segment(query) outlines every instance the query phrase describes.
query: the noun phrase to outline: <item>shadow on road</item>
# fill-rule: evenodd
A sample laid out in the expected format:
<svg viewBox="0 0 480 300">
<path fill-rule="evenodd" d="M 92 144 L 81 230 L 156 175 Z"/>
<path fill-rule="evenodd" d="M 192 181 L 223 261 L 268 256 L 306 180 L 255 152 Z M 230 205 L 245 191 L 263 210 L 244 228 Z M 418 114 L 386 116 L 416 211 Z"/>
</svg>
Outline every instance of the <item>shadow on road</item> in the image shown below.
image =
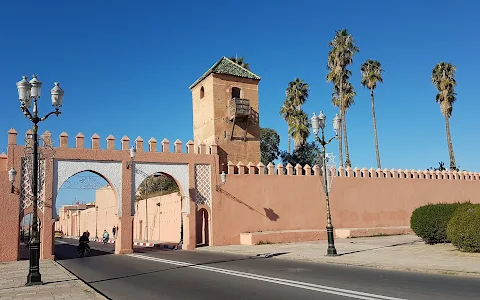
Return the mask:
<svg viewBox="0 0 480 300">
<path fill-rule="evenodd" d="M 358 253 L 363 252 L 365 252 L 380 249 L 389 248 L 399 246 L 408 245 L 412 245 L 420 242 L 422 241 L 414 241 L 412 242 L 407 242 L 395 244 L 384 246 L 370 248 L 361 250 L 357 250 L 343 253 L 338 254 L 338 256 L 340 256 Z"/>
<path fill-rule="evenodd" d="M 157 247 L 134 247 L 134 253 L 148 253 L 152 252 L 167 251 L 179 251 L 177 250 L 172 249 Z"/>
<path fill-rule="evenodd" d="M 66 244 L 59 244 L 55 245 L 55 259 L 57 260 L 61 260 L 74 259 L 79 258 L 78 254 L 77 253 L 77 247 L 78 246 L 65 243 Z M 105 255 L 113 254 L 114 253 L 113 249 L 112 251 L 106 251 L 95 249 L 92 247 L 90 251 L 87 252 L 86 257 L 91 257 Z"/>
<path fill-rule="evenodd" d="M 123 279 L 146 275 L 163 272 L 180 269 L 187 268 L 194 266 L 198 266 L 211 265 L 221 263 L 226 263 L 233 262 L 250 260 L 259 259 L 267 259 L 275 256 L 279 256 L 284 254 L 288 254 L 288 252 L 283 252 L 281 253 L 259 254 L 255 256 L 245 257 L 234 259 L 222 260 L 218 260 L 200 263 L 190 263 L 186 266 L 179 266 L 167 268 L 146 272 L 139 273 L 130 275 L 115 277 L 104 279 L 92 281 L 88 281 L 87 284 L 91 284 L 110 281 Z M 138 253 L 137 249 L 135 252 Z"/>
</svg>

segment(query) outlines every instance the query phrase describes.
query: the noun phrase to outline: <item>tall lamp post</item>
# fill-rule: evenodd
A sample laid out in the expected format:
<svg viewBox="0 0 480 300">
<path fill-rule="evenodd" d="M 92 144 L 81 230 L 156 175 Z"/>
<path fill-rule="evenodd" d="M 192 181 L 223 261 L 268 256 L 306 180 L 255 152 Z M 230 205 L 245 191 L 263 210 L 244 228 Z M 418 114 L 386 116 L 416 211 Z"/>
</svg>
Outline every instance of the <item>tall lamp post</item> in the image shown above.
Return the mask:
<svg viewBox="0 0 480 300">
<path fill-rule="evenodd" d="M 95 215 L 95 238 L 98 239 L 98 212 L 99 208 L 97 205 L 95 208 L 96 217 Z"/>
<path fill-rule="evenodd" d="M 326 199 L 327 227 L 326 225 L 328 242 L 327 256 L 337 256 L 337 251 L 335 247 L 334 240 L 334 228 L 332 224 L 330 208 L 328 185 L 326 161 L 326 145 L 330 143 L 334 139 L 338 138 L 338 134 L 340 130 L 342 121 L 338 114 L 334 117 L 333 122 L 333 128 L 335 132 L 335 136 L 326 141 L 324 131 L 326 117 L 321 110 L 318 117 L 315 112 L 311 120 L 312 126 L 316 141 L 322 146 L 323 172 L 324 188 Z M 321 128 L 321 139 L 318 135 Z"/>
<path fill-rule="evenodd" d="M 50 90 L 52 103 L 56 110 L 49 113 L 43 117 L 39 117 L 38 112 L 37 101 L 40 99 L 42 83 L 38 80 L 37 75 L 33 75 L 32 80 L 28 81 L 27 76 L 23 76 L 22 80 L 16 83 L 18 90 L 19 99 L 21 104 L 20 108 L 25 116 L 33 123 L 33 173 L 32 183 L 33 203 L 32 236 L 29 245 L 29 272 L 27 276 L 27 285 L 35 285 L 42 284 L 41 276 L 39 268 L 40 250 L 40 241 L 38 227 L 38 123 L 47 119 L 50 115 L 54 114 L 57 116 L 62 113 L 58 110 L 62 105 L 64 92 L 56 81 L 54 87 Z M 33 111 L 29 112 L 33 102 Z"/>
</svg>

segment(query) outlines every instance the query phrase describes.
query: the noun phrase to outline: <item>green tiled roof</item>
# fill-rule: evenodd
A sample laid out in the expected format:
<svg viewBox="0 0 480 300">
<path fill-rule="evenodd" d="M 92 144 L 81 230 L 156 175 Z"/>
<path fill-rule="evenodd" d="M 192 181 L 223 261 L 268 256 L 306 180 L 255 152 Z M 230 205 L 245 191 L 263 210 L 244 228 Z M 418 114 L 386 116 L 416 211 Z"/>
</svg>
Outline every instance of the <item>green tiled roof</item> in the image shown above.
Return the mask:
<svg viewBox="0 0 480 300">
<path fill-rule="evenodd" d="M 216 63 L 206 72 L 190 86 L 190 90 L 194 87 L 200 82 L 212 73 L 217 74 L 224 74 L 231 75 L 239 77 L 252 79 L 257 80 L 262 79 L 257 75 L 250 71 L 237 64 L 231 60 L 225 57 L 223 57 Z"/>
</svg>

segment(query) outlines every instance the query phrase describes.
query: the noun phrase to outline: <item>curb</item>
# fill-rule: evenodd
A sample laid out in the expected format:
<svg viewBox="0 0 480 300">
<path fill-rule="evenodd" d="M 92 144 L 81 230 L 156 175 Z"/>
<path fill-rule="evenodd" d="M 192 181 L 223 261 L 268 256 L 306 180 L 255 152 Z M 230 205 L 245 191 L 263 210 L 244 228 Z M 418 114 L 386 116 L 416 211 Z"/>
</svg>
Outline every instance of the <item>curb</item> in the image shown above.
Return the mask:
<svg viewBox="0 0 480 300">
<path fill-rule="evenodd" d="M 175 250 L 180 250 L 182 249 L 182 245 L 178 244 L 154 244 L 154 246 L 153 247 L 166 249 Z"/>
<path fill-rule="evenodd" d="M 167 244 L 159 243 L 136 242 L 133 243 L 134 246 L 151 247 L 166 249 L 175 250 L 181 250 L 182 246 L 178 244 L 171 243 Z M 65 236 L 65 238 L 78 240 L 79 238 L 80 237 L 75 237 Z M 90 240 L 90 241 L 97 242 L 102 242 L 102 239 L 95 239 L 95 238 Z M 115 244 L 116 240 L 110 240 L 106 243 L 112 244 Z"/>
</svg>

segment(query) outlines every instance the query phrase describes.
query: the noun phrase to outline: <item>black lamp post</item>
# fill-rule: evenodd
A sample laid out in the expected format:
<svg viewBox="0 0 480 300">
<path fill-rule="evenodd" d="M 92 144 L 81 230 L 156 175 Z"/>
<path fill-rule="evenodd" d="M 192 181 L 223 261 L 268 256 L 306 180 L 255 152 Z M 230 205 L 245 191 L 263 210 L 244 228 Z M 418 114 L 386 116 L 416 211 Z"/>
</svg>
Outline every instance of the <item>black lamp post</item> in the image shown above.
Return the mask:
<svg viewBox="0 0 480 300">
<path fill-rule="evenodd" d="M 41 276 L 39 268 L 40 250 L 40 240 L 38 226 L 38 139 L 38 123 L 47 119 L 50 115 L 54 114 L 57 116 L 62 113 L 58 110 L 62 105 L 64 92 L 60 87 L 58 82 L 55 82 L 55 86 L 51 89 L 52 106 L 55 106 L 55 111 L 49 113 L 43 117 L 38 117 L 38 111 L 37 102 L 41 95 L 42 82 L 38 80 L 37 75 L 33 75 L 32 80 L 28 81 L 27 76 L 23 76 L 23 79 L 17 83 L 18 93 L 21 104 L 21 109 L 26 117 L 33 123 L 33 175 L 32 182 L 33 204 L 32 231 L 32 236 L 29 245 L 29 273 L 27 277 L 27 285 L 35 285 L 42 284 Z M 29 110 L 32 104 L 33 99 L 33 112 Z"/>
<path fill-rule="evenodd" d="M 95 208 L 96 215 L 95 218 L 95 239 L 98 239 L 98 212 L 99 208 L 97 205 Z"/>
<path fill-rule="evenodd" d="M 321 111 L 318 117 L 315 112 L 311 120 L 312 124 L 312 128 L 317 142 L 321 144 L 322 148 L 323 170 L 324 188 L 326 199 L 327 227 L 326 225 L 328 242 L 327 256 L 337 256 L 337 251 L 335 247 L 334 240 L 334 229 L 331 218 L 329 196 L 327 176 L 326 157 L 326 150 L 325 146 L 330 143 L 333 139 L 338 138 L 338 134 L 340 130 L 342 121 L 338 114 L 334 117 L 333 122 L 333 127 L 336 135 L 327 141 L 326 142 L 324 133 L 326 116 Z M 318 135 L 320 128 L 321 130 L 321 139 Z"/>
</svg>

